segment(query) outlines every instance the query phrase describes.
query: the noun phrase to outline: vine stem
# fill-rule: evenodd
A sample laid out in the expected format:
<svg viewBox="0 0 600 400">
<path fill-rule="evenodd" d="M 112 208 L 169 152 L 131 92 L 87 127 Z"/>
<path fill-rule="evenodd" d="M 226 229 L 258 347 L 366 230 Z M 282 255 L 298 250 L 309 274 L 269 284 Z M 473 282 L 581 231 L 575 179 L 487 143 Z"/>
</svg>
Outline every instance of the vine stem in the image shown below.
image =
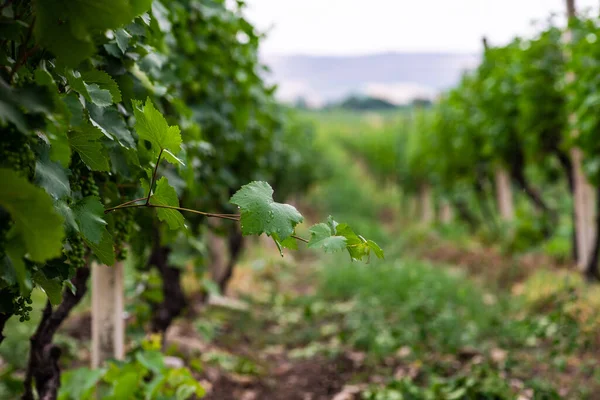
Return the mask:
<svg viewBox="0 0 600 400">
<path fill-rule="evenodd" d="M 115 210 L 119 208 L 123 208 L 123 206 L 129 205 L 146 199 L 146 197 L 141 197 L 143 198 L 140 198 L 128 201 L 121 204 L 105 211 L 105 213 L 107 213 L 106 211 L 111 211 Z"/>
<path fill-rule="evenodd" d="M 142 207 L 155 208 L 171 209 L 175 210 L 188 212 L 205 216 L 210 217 L 225 219 L 236 221 L 240 220 L 240 215 L 230 214 L 232 215 L 204 212 L 200 211 L 191 209 L 173 206 L 152 204 L 128 204 L 124 203 L 120 205 L 112 208 L 110 208 L 105 210 L 105 214 L 121 209 L 130 208 L 138 208 Z M 132 203 L 135 201 L 131 201 L 127 203 Z M 141 199 L 137 199 L 138 202 Z"/>
<path fill-rule="evenodd" d="M 306 239 L 296 235 L 291 235 L 291 237 L 297 240 L 301 241 L 305 243 L 309 243 L 309 240 Z"/>
<path fill-rule="evenodd" d="M 154 169 L 151 184 L 150 182 L 149 192 L 146 199 L 146 205 L 149 205 L 150 198 L 152 193 L 152 190 L 154 186 L 158 169 L 160 162 L 161 157 L 164 150 L 165 149 L 161 149 L 158 156 L 156 164 Z"/>
</svg>

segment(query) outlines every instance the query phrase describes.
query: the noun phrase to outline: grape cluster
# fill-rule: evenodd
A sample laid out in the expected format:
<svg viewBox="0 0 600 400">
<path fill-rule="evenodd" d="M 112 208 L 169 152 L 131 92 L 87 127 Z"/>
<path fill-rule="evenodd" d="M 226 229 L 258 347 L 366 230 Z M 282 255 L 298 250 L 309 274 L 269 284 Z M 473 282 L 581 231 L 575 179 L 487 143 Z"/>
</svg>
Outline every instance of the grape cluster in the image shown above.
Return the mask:
<svg viewBox="0 0 600 400">
<path fill-rule="evenodd" d="M 75 234 L 68 238 L 69 248 L 64 250 L 64 254 L 68 263 L 70 264 L 72 271 L 85 266 L 85 245 L 83 240 L 80 234 Z"/>
<path fill-rule="evenodd" d="M 81 192 L 82 197 L 93 196 L 99 196 L 99 190 L 92 172 L 88 168 L 83 162 L 79 156 L 74 155 L 70 166 L 71 174 L 69 179 L 72 192 Z"/>
<path fill-rule="evenodd" d="M 82 174 L 81 179 L 81 192 L 83 197 L 92 196 L 99 196 L 99 189 L 96 183 L 92 172 L 88 170 L 86 174 Z"/>
<path fill-rule="evenodd" d="M 80 159 L 74 155 L 73 160 L 70 167 L 71 174 L 69 177 L 69 181 L 70 187 L 73 193 L 80 192 L 82 188 L 81 184 L 81 180 L 80 167 L 75 159 L 75 158 Z"/>
<path fill-rule="evenodd" d="M 31 307 L 32 301 L 30 295 L 25 297 L 24 296 L 20 296 L 13 298 L 13 306 L 14 314 L 20 317 L 19 320 L 20 322 L 29 321 L 30 319 L 30 312 L 34 309 Z"/>
<path fill-rule="evenodd" d="M 124 209 L 116 216 L 114 238 L 115 236 L 115 244 L 116 256 L 119 261 L 125 260 L 127 256 L 127 250 L 126 245 L 130 240 L 130 236 L 133 226 L 134 219 L 131 210 Z"/>
<path fill-rule="evenodd" d="M 0 166 L 12 169 L 16 171 L 29 180 L 34 179 L 36 155 L 32 149 L 34 143 L 34 139 L 24 135 L 11 126 L 2 130 L 2 141 L 0 141 Z"/>
</svg>

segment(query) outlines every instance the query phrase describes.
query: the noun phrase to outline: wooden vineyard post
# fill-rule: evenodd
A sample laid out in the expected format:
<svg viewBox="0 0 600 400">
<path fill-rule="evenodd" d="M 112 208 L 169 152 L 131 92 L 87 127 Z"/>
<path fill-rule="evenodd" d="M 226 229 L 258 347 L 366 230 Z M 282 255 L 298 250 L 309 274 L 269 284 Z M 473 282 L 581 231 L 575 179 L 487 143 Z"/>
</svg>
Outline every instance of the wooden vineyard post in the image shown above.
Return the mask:
<svg viewBox="0 0 600 400">
<path fill-rule="evenodd" d="M 448 224 L 452 222 L 453 218 L 454 217 L 452 208 L 449 202 L 445 201 L 442 204 L 440 211 L 440 221 L 444 224 Z"/>
<path fill-rule="evenodd" d="M 92 267 L 92 339 L 91 364 L 92 368 L 101 367 L 106 360 L 111 358 L 122 360 L 125 354 L 124 296 L 123 263 L 118 261 L 113 267 L 94 263 Z"/>
<path fill-rule="evenodd" d="M 571 149 L 570 154 L 573 166 L 574 196 L 573 202 L 575 217 L 575 227 L 577 239 L 578 268 L 584 272 L 592 255 L 595 234 L 595 194 L 593 186 L 589 183 L 585 175 L 582 167 L 583 155 L 581 149 L 575 147 Z M 575 0 L 566 0 L 567 10 L 567 15 L 569 20 L 576 17 Z M 568 28 L 565 34 L 565 42 L 568 46 L 572 39 L 572 32 Z M 576 78 L 572 71 L 568 71 L 566 78 L 567 83 L 573 82 Z M 571 125 L 574 122 L 575 114 L 569 115 Z M 575 130 L 570 133 L 575 138 L 579 133 Z M 568 59 L 571 55 L 567 48 L 565 55 Z"/>
<path fill-rule="evenodd" d="M 575 186 L 574 195 L 575 227 L 577 235 L 577 249 L 579 257 L 577 261 L 579 269 L 583 271 L 587 266 L 592 254 L 595 234 L 595 212 L 594 208 L 595 200 L 595 195 L 594 190 L 587 180 L 582 168 L 582 163 L 583 155 L 581 149 L 573 148 L 571 151 L 571 156 L 574 168 L 573 169 L 574 180 Z"/>
<path fill-rule="evenodd" d="M 431 187 L 427 184 L 423 184 L 421 187 L 419 199 L 420 203 L 421 219 L 422 224 L 429 224 L 433 222 L 434 218 L 434 214 L 432 202 Z"/>
<path fill-rule="evenodd" d="M 514 209 L 512 189 L 509 176 L 505 169 L 501 168 L 497 168 L 495 172 L 495 178 L 497 201 L 502 220 L 508 222 L 514 220 Z"/>
</svg>

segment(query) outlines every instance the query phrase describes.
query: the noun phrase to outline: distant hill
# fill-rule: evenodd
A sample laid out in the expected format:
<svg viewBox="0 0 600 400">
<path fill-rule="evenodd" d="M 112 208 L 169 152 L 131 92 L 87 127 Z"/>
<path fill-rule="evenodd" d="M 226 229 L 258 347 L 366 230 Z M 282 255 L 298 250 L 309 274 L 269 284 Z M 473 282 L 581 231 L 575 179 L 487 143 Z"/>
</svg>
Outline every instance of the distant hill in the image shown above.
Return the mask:
<svg viewBox="0 0 600 400">
<path fill-rule="evenodd" d="M 475 67 L 479 60 L 478 55 L 449 53 L 386 53 L 382 54 L 359 56 L 307 56 L 303 55 L 283 56 L 264 55 L 261 60 L 270 67 L 271 73 L 266 77 L 271 81 L 279 84 L 278 95 L 282 100 L 292 102 L 302 96 L 310 105 L 322 105 L 329 102 L 337 101 L 351 94 L 375 96 L 399 104 L 410 102 L 414 97 L 433 99 L 439 92 L 457 84 L 463 72 Z"/>
</svg>

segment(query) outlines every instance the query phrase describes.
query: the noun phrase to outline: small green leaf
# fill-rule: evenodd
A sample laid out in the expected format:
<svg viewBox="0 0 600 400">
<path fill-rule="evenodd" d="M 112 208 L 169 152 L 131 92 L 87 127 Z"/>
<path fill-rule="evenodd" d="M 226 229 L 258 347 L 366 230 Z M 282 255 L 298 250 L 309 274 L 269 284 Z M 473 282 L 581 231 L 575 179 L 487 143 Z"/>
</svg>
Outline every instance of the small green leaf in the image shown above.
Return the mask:
<svg viewBox="0 0 600 400">
<path fill-rule="evenodd" d="M 169 126 L 166 120 L 163 116 L 154 106 L 149 97 L 144 105 L 140 102 L 133 102 L 136 121 L 135 126 L 136 131 L 140 139 L 149 141 L 152 145 L 156 155 L 161 150 L 167 150 L 173 154 L 177 154 L 181 149 L 181 145 L 182 141 L 180 131 L 178 126 Z"/>
<path fill-rule="evenodd" d="M 339 236 L 335 235 L 335 231 L 332 230 L 332 225 L 324 223 L 320 223 L 311 227 L 309 230 L 311 234 L 310 240 L 307 246 L 310 248 L 323 248 L 327 252 L 335 252 L 345 249 L 347 240 L 344 236 Z"/>
<path fill-rule="evenodd" d="M 64 228 L 63 219 L 55 209 L 51 198 L 43 189 L 33 185 L 13 171 L 8 169 L 0 169 L 0 206 L 9 212 L 15 224 L 14 228 L 16 232 L 22 239 L 31 260 L 38 262 L 42 262 L 48 259 L 60 256 L 62 252 L 62 241 L 64 237 Z"/>
<path fill-rule="evenodd" d="M 108 266 L 111 266 L 115 264 L 115 255 L 112 237 L 109 232 L 105 229 L 103 232 L 102 237 L 99 243 L 95 244 L 92 242 L 86 240 L 87 245 L 91 248 L 94 254 L 98 259 L 99 261 Z"/>
<path fill-rule="evenodd" d="M 6 260 L 12 269 L 19 285 L 20 291 L 21 294 L 26 295 L 30 293 L 32 289 L 32 283 L 24 261 L 24 258 L 26 254 L 26 249 L 21 237 L 13 237 L 7 241 L 5 250 L 6 254 Z"/>
<path fill-rule="evenodd" d="M 91 398 L 91 394 L 100 380 L 106 374 L 106 369 L 90 369 L 86 367 L 75 368 L 64 372 L 61 377 L 61 382 L 58 400 L 87 399 Z"/>
<path fill-rule="evenodd" d="M 138 362 L 143 366 L 154 373 L 158 373 L 165 368 L 163 356 L 160 351 L 155 351 L 147 350 L 143 352 L 138 352 L 135 357 Z"/>
<path fill-rule="evenodd" d="M 384 253 L 382 249 L 380 248 L 378 244 L 371 240 L 367 240 L 367 244 L 370 249 L 374 252 L 377 257 L 377 258 L 382 259 L 384 258 Z"/>
<path fill-rule="evenodd" d="M 287 238 L 284 240 L 280 240 L 280 239 L 277 234 L 272 234 L 271 236 L 279 251 L 281 256 L 283 257 L 283 249 L 285 248 L 293 250 L 297 250 L 298 248 L 297 240 L 291 237 L 291 236 Z"/>
<path fill-rule="evenodd" d="M 264 233 L 270 236 L 276 235 L 277 239 L 284 240 L 293 234 L 295 226 L 303 221 L 302 215 L 291 205 L 278 203 L 273 200 L 273 190 L 269 184 L 265 182 L 256 181 L 244 186 L 231 197 L 230 202 L 241 208 L 241 227 L 243 235 L 259 235 Z"/>
<path fill-rule="evenodd" d="M 67 80 L 72 89 L 81 94 L 85 98 L 87 102 L 91 103 L 99 107 L 107 107 L 113 103 L 113 97 L 108 86 L 104 88 L 96 83 L 90 83 L 86 81 L 80 72 L 71 70 L 66 73 Z M 117 86 L 118 95 L 120 99 L 120 93 Z M 92 72 L 92 77 L 98 78 Z M 117 84 L 113 80 L 113 84 Z"/>
<path fill-rule="evenodd" d="M 52 95 L 45 86 L 29 85 L 16 89 L 7 84 L 1 77 L 0 79 L 0 126 L 4 126 L 8 122 L 13 123 L 18 130 L 25 134 L 29 134 L 30 125 L 30 121 L 24 111 L 31 113 L 50 113 L 54 104 Z"/>
<path fill-rule="evenodd" d="M 60 200 L 55 202 L 55 208 L 57 211 L 63 218 L 65 222 L 65 230 L 68 236 L 71 234 L 79 232 L 79 228 L 74 216 L 73 211 L 70 206 L 66 202 L 66 200 Z"/>
<path fill-rule="evenodd" d="M 361 260 L 365 257 L 369 257 L 372 250 L 378 258 L 384 258 L 384 252 L 374 241 L 365 239 L 361 236 L 357 235 L 347 224 L 340 224 L 336 226 L 337 235 L 346 237 L 346 247 L 350 255 L 353 260 Z"/>
<path fill-rule="evenodd" d="M 76 131 L 69 132 L 68 137 L 72 149 L 78 153 L 85 164 L 91 169 L 95 171 L 109 171 L 110 168 L 106 152 L 102 145 L 102 144 L 97 140 L 103 136 L 102 132 L 96 128 L 90 125 L 85 125 Z"/>
<path fill-rule="evenodd" d="M 46 133 L 50 143 L 50 160 L 58 162 L 65 168 L 68 168 L 71 160 L 71 150 L 67 133 L 63 126 L 57 126 L 49 122 L 46 127 Z"/>
<path fill-rule="evenodd" d="M 85 121 L 84 116 L 83 104 L 78 95 L 73 92 L 69 93 L 61 96 L 61 99 L 70 114 L 70 125 L 77 127 L 78 126 L 83 125 Z"/>
<path fill-rule="evenodd" d="M 187 400 L 196 394 L 197 389 L 196 385 L 185 384 L 180 386 L 179 386 L 176 391 L 176 400 Z"/>
<path fill-rule="evenodd" d="M 135 142 L 130 131 L 127 126 L 121 114 L 120 114 L 115 106 L 105 107 L 103 108 L 97 107 L 92 104 L 87 107 L 92 125 L 100 129 L 105 136 L 112 139 L 116 139 L 120 144 L 131 149 L 135 147 Z"/>
<path fill-rule="evenodd" d="M 292 250 L 298 250 L 298 243 L 297 239 L 294 238 L 290 236 L 291 237 L 286 238 L 285 240 L 281 241 L 281 245 L 284 249 L 285 248 Z"/>
<path fill-rule="evenodd" d="M 118 103 L 122 101 L 121 93 L 117 84 L 108 73 L 98 70 L 92 70 L 82 73 L 81 75 L 83 79 L 88 85 L 92 84 L 96 85 L 103 90 L 108 90 L 111 96 L 111 103 Z"/>
<path fill-rule="evenodd" d="M 104 208 L 98 196 L 89 196 L 80 200 L 72 206 L 73 214 L 78 227 L 85 239 L 94 244 L 99 244 L 106 230 L 107 223 L 104 219 Z"/>
<path fill-rule="evenodd" d="M 346 247 L 352 259 L 357 261 L 362 260 L 363 257 L 368 256 L 369 250 L 365 240 L 361 239 L 347 224 L 339 224 L 336 228 L 337 234 L 346 238 Z"/>
<path fill-rule="evenodd" d="M 124 373 L 120 375 L 113 385 L 112 398 L 115 399 L 130 399 L 135 398 L 135 394 L 138 389 L 140 385 L 140 381 L 143 376 L 141 371 L 130 371 Z"/>
<path fill-rule="evenodd" d="M 56 306 L 62 302 L 62 286 L 61 282 L 57 279 L 48 279 L 42 272 L 38 271 L 34 276 L 33 280 L 37 284 L 43 289 L 46 294 L 52 305 Z"/>
<path fill-rule="evenodd" d="M 129 42 L 131 38 L 131 36 L 126 30 L 122 29 L 119 29 L 115 31 L 115 39 L 118 47 L 121 51 L 122 54 L 126 54 L 125 53 L 128 47 Z"/>
<path fill-rule="evenodd" d="M 157 183 L 155 192 L 151 195 L 150 202 L 151 205 L 156 205 L 174 207 L 179 207 L 179 200 L 176 192 L 174 188 L 170 186 L 166 177 L 162 177 Z M 157 208 L 157 215 L 160 220 L 166 222 L 172 230 L 183 228 L 185 228 L 185 221 L 182 215 L 178 210 L 165 208 Z"/>
<path fill-rule="evenodd" d="M 89 100 L 95 105 L 99 107 L 107 107 L 113 103 L 111 94 L 108 89 L 102 89 L 99 85 L 95 84 L 87 84 L 86 82 L 85 86 L 88 94 Z"/>
<path fill-rule="evenodd" d="M 69 195 L 71 192 L 69 181 L 65 168 L 59 163 L 50 161 L 48 154 L 47 154 L 36 162 L 35 178 L 37 184 L 45 189 L 47 193 L 51 195 L 55 199 L 60 199 Z"/>
</svg>

